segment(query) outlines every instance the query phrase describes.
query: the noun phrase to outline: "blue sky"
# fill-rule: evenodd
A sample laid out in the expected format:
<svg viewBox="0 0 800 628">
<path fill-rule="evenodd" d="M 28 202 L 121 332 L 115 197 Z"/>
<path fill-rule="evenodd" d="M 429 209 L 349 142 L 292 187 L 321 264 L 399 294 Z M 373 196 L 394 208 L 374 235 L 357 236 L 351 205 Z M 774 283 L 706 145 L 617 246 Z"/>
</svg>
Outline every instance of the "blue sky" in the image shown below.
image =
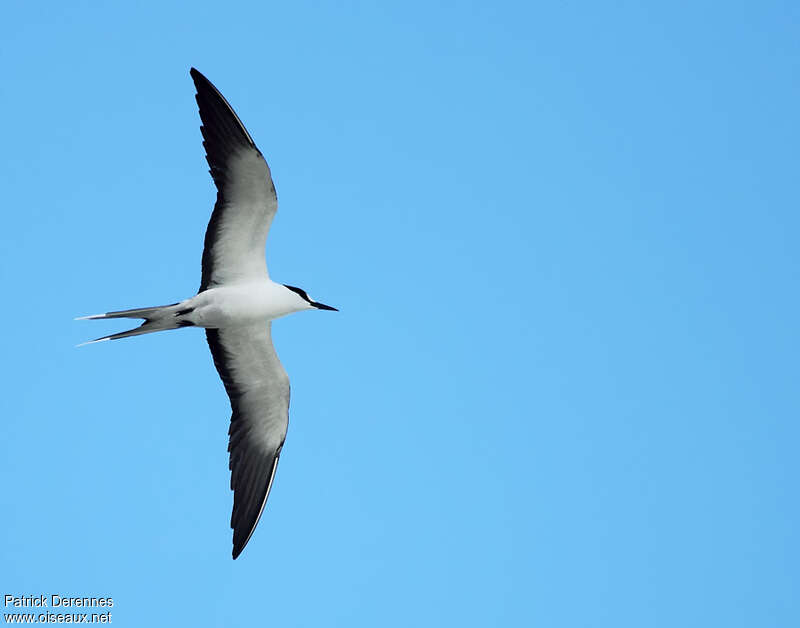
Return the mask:
<svg viewBox="0 0 800 628">
<path fill-rule="evenodd" d="M 10 3 L 0 27 L 4 208 L 0 272 L 6 298 L 4 314 L 0 594 L 112 596 L 114 625 L 439 626 L 787 627 L 798 625 L 798 389 L 798 219 L 800 8 L 791 2 L 523 3 L 200 2 L 182 3 Z M 272 494 L 257 532 L 240 559 L 231 562 L 226 442 L 230 408 L 200 330 L 183 330 L 76 349 L 73 345 L 125 326 L 72 320 L 78 314 L 174 302 L 197 291 L 203 233 L 214 201 L 188 69 L 192 64 L 208 76 L 234 105 L 271 165 L 281 205 L 267 247 L 272 278 L 300 286 L 341 313 L 302 313 L 274 324 L 275 344 L 293 383 L 290 428 Z"/>
</svg>

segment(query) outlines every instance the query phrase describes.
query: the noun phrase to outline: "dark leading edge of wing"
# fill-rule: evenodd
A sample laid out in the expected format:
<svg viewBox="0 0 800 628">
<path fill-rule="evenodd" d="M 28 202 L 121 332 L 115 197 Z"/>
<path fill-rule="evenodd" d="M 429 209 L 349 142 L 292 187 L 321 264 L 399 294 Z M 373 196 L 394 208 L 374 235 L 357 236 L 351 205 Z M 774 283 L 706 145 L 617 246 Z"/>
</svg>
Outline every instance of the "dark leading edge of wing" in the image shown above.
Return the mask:
<svg viewBox="0 0 800 628">
<path fill-rule="evenodd" d="M 231 477 L 234 502 L 231 524 L 233 531 L 233 559 L 240 554 L 256 527 L 269 494 L 288 425 L 289 381 L 272 345 L 270 324 L 259 323 L 207 330 L 207 338 L 215 364 L 230 399 L 232 410 L 229 445 Z M 234 111 L 217 89 L 199 72 L 192 67 L 191 75 L 195 83 L 207 161 L 218 192 L 215 206 L 205 235 L 200 292 L 214 286 L 249 280 L 264 280 L 268 278 L 264 251 L 268 232 L 277 208 L 277 200 L 268 165 Z"/>
<path fill-rule="evenodd" d="M 229 103 L 208 79 L 194 68 L 190 68 L 190 73 L 197 91 L 196 98 L 202 123 L 201 130 L 204 139 L 203 144 L 212 177 L 218 190 L 217 200 L 205 235 L 200 292 L 208 288 L 212 280 L 216 255 L 214 250 L 221 223 L 225 220 L 237 220 L 236 216 L 225 216 L 231 209 L 229 188 L 233 189 L 242 184 L 241 173 L 231 167 L 232 159 L 244 151 L 251 151 L 262 161 L 263 157 L 243 124 Z M 271 182 L 268 168 L 264 161 L 264 178 L 267 182 L 274 200 L 274 188 Z M 265 228 L 269 227 L 269 219 L 265 216 Z"/>
<path fill-rule="evenodd" d="M 233 532 L 233 559 L 237 558 L 247 544 L 257 525 L 265 506 L 275 475 L 285 432 L 284 417 L 288 419 L 288 381 L 272 348 L 267 332 L 255 342 L 255 352 L 264 354 L 263 359 L 252 365 L 252 356 L 241 350 L 247 334 L 221 329 L 206 329 L 206 335 L 215 365 L 231 401 L 232 411 L 228 450 L 230 454 L 231 488 L 234 492 L 234 502 L 231 520 Z M 278 444 L 265 447 L 262 442 L 263 433 L 275 428 L 269 421 L 279 415 Z M 265 380 L 272 382 L 263 391 Z M 283 377 L 273 369 L 280 369 Z M 273 412 L 259 412 L 269 409 Z"/>
</svg>

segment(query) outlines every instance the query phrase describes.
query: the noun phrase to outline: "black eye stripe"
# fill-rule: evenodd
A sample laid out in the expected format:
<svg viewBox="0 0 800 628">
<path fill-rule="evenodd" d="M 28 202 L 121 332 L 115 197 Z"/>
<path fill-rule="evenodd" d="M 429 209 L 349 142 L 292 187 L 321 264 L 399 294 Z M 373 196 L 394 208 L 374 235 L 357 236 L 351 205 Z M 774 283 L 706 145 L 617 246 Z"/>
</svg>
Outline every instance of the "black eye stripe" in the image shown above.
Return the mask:
<svg viewBox="0 0 800 628">
<path fill-rule="evenodd" d="M 306 301 L 310 303 L 311 303 L 311 301 L 307 294 L 303 289 L 296 287 L 284 284 L 285 287 L 291 290 L 296 293 L 300 296 Z"/>
</svg>

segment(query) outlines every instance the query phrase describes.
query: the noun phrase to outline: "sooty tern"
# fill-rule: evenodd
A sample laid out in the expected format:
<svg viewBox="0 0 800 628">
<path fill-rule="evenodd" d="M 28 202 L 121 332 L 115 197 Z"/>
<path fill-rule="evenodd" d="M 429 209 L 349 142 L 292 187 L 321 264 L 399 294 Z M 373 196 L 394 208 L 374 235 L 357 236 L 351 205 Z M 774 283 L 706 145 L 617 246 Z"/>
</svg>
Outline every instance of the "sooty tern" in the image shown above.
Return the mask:
<svg viewBox="0 0 800 628">
<path fill-rule="evenodd" d="M 287 433 L 290 390 L 289 379 L 276 354 L 271 338 L 271 321 L 294 312 L 313 309 L 337 311 L 333 307 L 314 301 L 303 289 L 273 282 L 269 277 L 265 259 L 266 238 L 277 207 L 277 199 L 269 168 L 263 156 L 231 106 L 207 78 L 192 67 L 190 73 L 196 88 L 204 147 L 211 174 L 218 191 L 216 202 L 205 236 L 200 287 L 196 296 L 171 305 L 117 311 L 80 318 L 85 319 L 144 318 L 140 327 L 100 338 L 90 342 L 99 342 L 190 326 L 204 327 L 215 366 L 229 396 L 232 409 L 228 448 L 230 455 L 231 485 L 234 495 L 231 525 L 233 532 L 233 559 L 237 558 L 251 537 L 264 509 L 275 475 L 279 457 Z"/>
</svg>

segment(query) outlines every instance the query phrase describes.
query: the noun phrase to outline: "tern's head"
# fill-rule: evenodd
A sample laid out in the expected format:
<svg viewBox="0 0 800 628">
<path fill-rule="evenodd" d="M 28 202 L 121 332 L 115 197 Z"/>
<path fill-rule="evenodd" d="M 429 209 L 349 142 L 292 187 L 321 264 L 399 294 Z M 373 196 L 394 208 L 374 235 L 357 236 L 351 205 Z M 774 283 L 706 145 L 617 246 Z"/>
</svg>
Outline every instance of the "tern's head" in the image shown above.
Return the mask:
<svg viewBox="0 0 800 628">
<path fill-rule="evenodd" d="M 339 311 L 335 308 L 312 300 L 306 292 L 306 291 L 300 288 L 283 284 L 285 287 L 297 295 L 299 309 L 318 309 L 322 310 Z"/>
</svg>

